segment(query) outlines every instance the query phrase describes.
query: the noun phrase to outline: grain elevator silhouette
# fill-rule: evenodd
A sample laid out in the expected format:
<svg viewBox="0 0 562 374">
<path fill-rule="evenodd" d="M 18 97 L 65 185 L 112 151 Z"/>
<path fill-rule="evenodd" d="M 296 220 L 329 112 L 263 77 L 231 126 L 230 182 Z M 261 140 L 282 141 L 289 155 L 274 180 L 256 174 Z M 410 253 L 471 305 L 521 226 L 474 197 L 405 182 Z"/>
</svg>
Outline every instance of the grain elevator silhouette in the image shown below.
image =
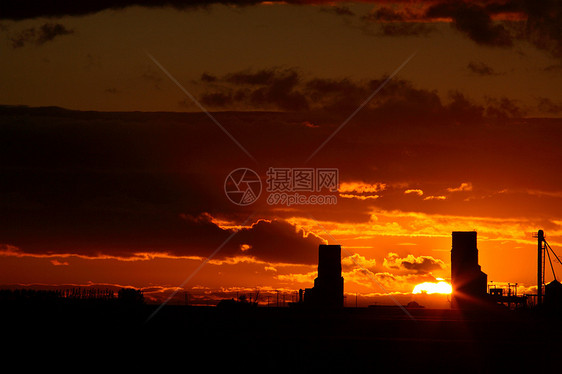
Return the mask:
<svg viewBox="0 0 562 374">
<path fill-rule="evenodd" d="M 299 291 L 299 302 L 308 306 L 332 308 L 339 308 L 343 307 L 344 301 L 344 278 L 342 277 L 341 254 L 341 245 L 320 245 L 318 255 L 318 275 L 314 282 L 314 287 L 305 289 L 303 299 L 303 290 Z"/>
<path fill-rule="evenodd" d="M 457 231 L 452 233 L 451 266 L 451 279 L 453 290 L 453 294 L 451 302 L 453 308 L 469 308 L 478 306 L 487 300 L 487 274 L 481 271 L 481 267 L 478 263 L 477 231 L 467 231 L 465 232 Z"/>
</svg>

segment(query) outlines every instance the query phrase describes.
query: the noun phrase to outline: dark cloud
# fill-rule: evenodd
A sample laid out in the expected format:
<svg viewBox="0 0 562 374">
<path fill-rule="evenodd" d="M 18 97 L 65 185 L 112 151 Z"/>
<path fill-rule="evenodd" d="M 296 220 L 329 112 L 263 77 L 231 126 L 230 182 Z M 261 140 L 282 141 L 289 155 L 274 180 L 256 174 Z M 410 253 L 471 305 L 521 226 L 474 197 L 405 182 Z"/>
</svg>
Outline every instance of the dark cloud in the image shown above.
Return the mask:
<svg viewBox="0 0 562 374">
<path fill-rule="evenodd" d="M 493 21 L 485 7 L 471 3 L 460 1 L 458 2 L 445 2 L 433 5 L 426 11 L 426 17 L 431 18 L 451 18 L 455 28 L 464 33 L 471 39 L 477 43 L 483 45 L 505 47 L 509 47 L 513 45 L 513 38 L 507 29 L 501 24 Z"/>
<path fill-rule="evenodd" d="M 321 11 L 331 13 L 333 13 L 340 16 L 354 16 L 355 14 L 349 7 L 345 6 L 331 6 L 329 7 L 321 8 Z"/>
<path fill-rule="evenodd" d="M 562 2 L 554 0 L 539 1 L 529 0 L 509 0 L 507 1 L 485 1 L 477 2 L 457 1 L 444 1 L 430 5 L 425 14 L 427 20 L 442 18 L 451 18 L 455 27 L 477 43 L 490 46 L 509 47 L 517 40 L 528 41 L 538 48 L 546 51 L 555 57 L 562 57 L 562 29 L 560 25 L 562 21 Z M 493 21 L 492 17 L 499 17 L 503 15 L 516 15 L 511 21 Z"/>
<path fill-rule="evenodd" d="M 69 253 L 90 256 L 107 255 L 129 257 L 136 253 L 149 252 L 206 257 L 232 234 L 232 229 L 219 227 L 210 217 L 224 217 L 240 224 L 253 212 L 232 204 L 224 194 L 224 180 L 230 171 L 247 163 L 247 159 L 221 131 L 199 114 L 78 112 L 52 108 L 1 107 L 0 112 L 0 135 L 8 143 L 0 151 L 0 212 L 0 244 L 15 246 L 28 253 Z M 240 255 L 252 256 L 265 261 L 303 263 L 313 263 L 316 259 L 317 247 L 322 241 L 313 235 L 306 235 L 288 223 L 274 219 L 255 223 L 251 228 L 242 229 L 221 251 L 217 258 Z M 252 133 L 264 132 L 264 123 L 259 114 L 218 114 L 214 115 L 247 147 L 253 151 Z M 284 135 L 272 133 L 280 143 L 279 152 L 287 153 L 286 144 L 290 144 Z M 238 130 L 249 126 L 253 129 L 243 137 Z M 240 251 L 243 244 L 251 246 L 246 252 Z M 266 148 L 275 157 L 275 146 Z M 261 217 L 257 216 L 246 223 L 256 222 Z"/>
<path fill-rule="evenodd" d="M 429 256 L 421 256 L 412 260 L 404 259 L 402 260 L 401 265 L 404 268 L 408 270 L 412 270 L 418 273 L 428 273 L 432 271 L 441 269 L 445 266 L 443 261 L 438 259 L 434 259 L 433 257 Z"/>
<path fill-rule="evenodd" d="M 486 115 L 491 118 L 503 119 L 508 118 L 519 118 L 525 115 L 526 111 L 515 101 L 505 97 L 499 98 L 488 98 L 487 100 Z"/>
<path fill-rule="evenodd" d="M 428 23 L 423 21 L 422 15 L 407 8 L 398 9 L 383 6 L 360 18 L 364 21 L 377 24 L 378 30 L 374 32 L 367 30 L 364 31 L 379 36 L 426 36 L 435 31 L 434 27 Z"/>
<path fill-rule="evenodd" d="M 299 112 L 314 111 L 332 115 L 334 119 L 342 120 L 357 109 L 367 98 L 385 82 L 386 77 L 375 79 L 356 81 L 346 78 L 326 78 L 308 77 L 293 69 L 272 69 L 237 72 L 218 77 L 209 83 L 207 79 L 201 79 L 198 83 L 210 87 L 200 97 L 200 101 L 209 108 L 256 110 L 279 110 Z M 523 117 L 528 112 L 517 103 L 507 98 L 489 98 L 485 105 L 476 104 L 459 92 L 452 92 L 446 102 L 434 91 L 416 88 L 410 81 L 395 79 L 386 84 L 376 97 L 357 114 L 358 118 L 372 116 L 391 122 L 402 122 L 407 119 L 420 121 L 420 119 L 431 120 L 437 123 L 480 123 L 490 119 Z M 469 63 L 469 69 L 481 75 L 497 74 L 491 67 L 482 63 Z"/>
<path fill-rule="evenodd" d="M 542 97 L 538 98 L 538 105 L 537 105 L 540 112 L 545 114 L 554 115 L 562 113 L 562 104 L 561 102 L 557 103 L 553 102 L 552 100 L 548 98 L 547 98 Z"/>
<path fill-rule="evenodd" d="M 203 73 L 200 78 L 201 81 L 206 82 L 215 82 L 217 79 L 217 77 L 213 75 L 207 73 Z"/>
<path fill-rule="evenodd" d="M 66 35 L 71 34 L 75 31 L 67 29 L 64 25 L 57 23 L 56 24 L 50 23 L 46 23 L 39 28 L 37 33 L 36 44 L 40 45 L 52 40 L 56 37 L 60 35 Z"/>
<path fill-rule="evenodd" d="M 12 48 L 19 48 L 24 46 L 27 44 L 43 45 L 47 42 L 51 41 L 57 37 L 62 35 L 66 35 L 74 33 L 72 29 L 67 29 L 64 25 L 57 23 L 46 23 L 37 28 L 34 27 L 23 30 L 14 35 L 9 37 Z"/>
<path fill-rule="evenodd" d="M 324 240 L 311 233 L 307 233 L 284 221 L 265 221 L 261 220 L 247 229 L 243 229 L 235 236 L 233 240 L 240 245 L 246 244 L 250 246 L 248 250 L 238 253 L 252 256 L 272 262 L 284 262 L 314 264 L 317 263 L 318 244 L 325 244 Z"/>
<path fill-rule="evenodd" d="M 498 74 L 493 68 L 486 64 L 482 62 L 478 62 L 472 61 L 467 65 L 467 69 L 472 73 L 481 76 L 489 76 L 498 75 Z"/>
<path fill-rule="evenodd" d="M 229 74 L 219 79 L 217 78 L 212 81 L 214 83 L 221 83 L 224 85 L 218 88 L 218 91 L 208 92 L 202 95 L 201 102 L 206 105 L 222 107 L 239 104 L 244 104 L 263 109 L 279 109 L 293 111 L 304 110 L 308 109 L 308 100 L 298 88 L 301 80 L 300 74 L 295 69 L 263 69 L 255 72 L 249 71 L 237 72 Z M 201 83 L 210 82 L 207 76 L 201 76 Z"/>
<path fill-rule="evenodd" d="M 401 259 L 397 253 L 389 253 L 384 260 L 384 266 L 390 269 L 412 271 L 419 274 L 426 274 L 436 270 L 444 269 L 445 264 L 442 260 L 433 258 L 432 256 L 421 256 L 417 257 L 411 254 Z"/>
<path fill-rule="evenodd" d="M 537 48 L 545 50 L 549 52 L 556 57 L 562 57 L 562 27 L 559 26 L 562 24 L 562 2 L 554 0 L 537 1 L 525 0 L 523 2 L 525 12 L 527 15 L 524 34 L 525 38 L 535 45 Z"/>
<path fill-rule="evenodd" d="M 199 0 L 118 0 L 84 1 L 62 0 L 54 2 L 48 2 L 40 0 L 7 0 L 0 3 L 0 19 L 19 20 L 43 17 L 60 17 L 68 15 L 75 16 L 81 16 L 96 13 L 107 9 L 118 10 L 133 6 L 141 6 L 151 8 L 172 7 L 178 9 L 190 9 L 204 7 L 214 3 L 236 6 L 254 5 L 262 1 L 246 0 L 229 1 L 227 0 L 207 1 Z"/>
<path fill-rule="evenodd" d="M 426 35 L 434 30 L 431 26 L 423 23 L 440 22 L 444 19 L 451 19 L 454 27 L 475 42 L 482 45 L 501 47 L 511 47 L 516 40 L 525 40 L 556 57 L 562 57 L 562 30 L 559 26 L 562 22 L 562 5 L 560 1 L 552 0 L 539 1 L 525 0 L 436 1 L 432 0 L 413 2 L 399 2 L 390 8 L 385 0 L 370 0 L 379 7 L 361 19 L 379 22 L 381 27 L 376 35 L 401 36 Z M 0 19 L 11 20 L 19 20 L 43 17 L 80 16 L 96 13 L 107 9 L 118 10 L 133 6 L 152 8 L 168 7 L 180 10 L 204 8 L 214 4 L 221 4 L 231 6 L 244 6 L 259 5 L 262 1 L 250 0 L 237 1 L 223 0 L 210 1 L 196 0 L 129 0 L 79 1 L 63 0 L 55 2 L 47 2 L 39 0 L 7 0 L 0 3 Z M 355 15 L 348 7 L 334 2 L 322 10 L 348 17 Z M 317 0 L 288 0 L 277 3 L 325 5 L 327 1 Z M 501 21 L 502 17 L 510 21 Z"/>
<path fill-rule="evenodd" d="M 79 253 L 92 256 L 102 253 L 123 256 L 144 252 L 207 256 L 233 232 L 209 217 L 240 224 L 255 210 L 254 226 L 238 233 L 219 256 L 251 255 L 269 261 L 313 263 L 309 253 L 320 239 L 313 237 L 304 238 L 303 234 L 282 219 L 312 214 L 316 219 L 363 221 L 370 219 L 369 207 L 354 199 L 338 199 L 337 208 L 316 205 L 284 207 L 267 205 L 264 196 L 252 206 L 244 208 L 232 204 L 224 194 L 224 181 L 229 172 L 243 166 L 255 168 L 264 181 L 269 166 L 299 166 L 349 115 L 348 107 L 337 107 L 342 96 L 351 97 L 347 105 L 360 103 L 383 79 L 363 81 L 310 78 L 289 86 L 312 102 L 327 97 L 320 108 L 299 112 L 216 112 L 212 114 L 260 163 L 256 165 L 203 113 L 114 113 L 71 111 L 55 108 L 0 107 L 0 138 L 4 140 L 0 152 L 0 244 L 11 245 L 33 253 Z M 447 187 L 458 185 L 458 181 L 469 181 L 475 186 L 497 190 L 503 188 L 551 190 L 562 184 L 562 175 L 558 172 L 562 151 L 558 145 L 562 136 L 560 120 L 510 118 L 523 112 L 516 102 L 493 98 L 485 105 L 478 105 L 458 92 L 443 101 L 436 92 L 416 88 L 410 81 L 391 81 L 376 97 L 371 106 L 360 112 L 311 162 L 311 166 L 334 167 L 340 169 L 340 181 L 384 182 L 389 184 L 413 181 L 420 185 L 442 183 Z M 405 204 L 402 190 L 395 199 L 389 190 L 375 202 L 378 208 L 390 210 L 430 209 L 428 213 L 445 213 L 456 206 L 444 204 L 442 208 Z M 261 81 L 245 71 L 246 76 L 233 74 L 219 77 L 217 85 L 229 84 L 233 91 L 244 86 L 250 96 L 253 89 L 264 88 L 260 83 L 275 81 L 277 76 L 264 74 Z M 521 206 L 536 206 L 536 210 L 555 209 L 555 205 L 519 204 L 506 200 L 501 209 L 521 215 Z M 485 200 L 462 207 L 465 214 L 477 215 L 492 209 Z M 488 121 L 485 113 L 504 118 L 500 121 Z M 227 83 L 224 77 L 236 77 L 237 84 Z M 240 251 L 244 243 L 250 248 Z"/>
<path fill-rule="evenodd" d="M 245 209 L 230 203 L 224 192 L 224 180 L 230 171 L 248 163 L 247 159 L 227 137 L 200 114 L 160 113 L 109 113 L 69 111 L 55 108 L 0 107 L 0 136 L 7 141 L 0 154 L 0 245 L 12 245 L 27 253 L 76 254 L 88 256 L 105 255 L 131 257 L 137 253 L 150 252 L 182 256 L 208 256 L 232 234 L 232 229 L 220 226 L 212 217 L 217 217 L 241 224 L 257 206 Z M 260 221 L 257 215 L 246 223 L 254 226 L 243 229 L 226 244 L 216 258 L 243 255 L 266 261 L 297 263 L 313 263 L 321 240 L 313 235 L 306 236 L 293 225 L 279 220 Z M 264 131 L 261 116 L 241 113 L 235 116 L 218 113 L 214 116 L 253 152 L 254 144 L 248 140 L 252 135 L 242 136 L 238 130 L 256 121 L 250 134 L 257 130 Z M 279 141 L 288 144 L 288 138 L 274 134 Z M 241 244 L 250 245 L 249 251 L 241 251 Z"/>
<path fill-rule="evenodd" d="M 26 43 L 34 41 L 36 37 L 35 32 L 35 28 L 28 28 L 30 29 L 23 30 L 19 32 L 15 35 L 13 36 L 9 36 L 8 39 L 12 48 L 14 48 L 14 49 L 23 47 Z"/>
<path fill-rule="evenodd" d="M 408 8 L 401 8 L 401 9 L 382 6 L 362 17 L 365 20 L 373 21 L 390 22 L 420 21 L 423 20 L 420 14 L 414 12 Z"/>
<path fill-rule="evenodd" d="M 382 85 L 386 78 L 356 81 L 345 78 L 338 79 L 326 78 L 306 77 L 294 69 L 266 69 L 253 72 L 240 72 L 229 74 L 214 81 L 209 86 L 209 91 L 201 95 L 201 102 L 206 105 L 231 109 L 243 107 L 245 109 L 249 107 L 255 110 L 278 109 L 294 111 L 313 110 L 319 110 L 340 115 L 348 115 L 352 112 L 373 92 Z M 442 106 L 436 92 L 428 91 L 415 88 L 410 82 L 395 79 L 387 84 L 379 93 L 369 106 L 363 110 L 367 111 L 385 107 L 384 111 L 389 112 L 390 108 L 406 105 L 412 109 L 409 113 L 413 114 L 414 108 L 427 112 L 428 107 Z M 203 79 L 199 83 L 207 83 Z"/>
</svg>

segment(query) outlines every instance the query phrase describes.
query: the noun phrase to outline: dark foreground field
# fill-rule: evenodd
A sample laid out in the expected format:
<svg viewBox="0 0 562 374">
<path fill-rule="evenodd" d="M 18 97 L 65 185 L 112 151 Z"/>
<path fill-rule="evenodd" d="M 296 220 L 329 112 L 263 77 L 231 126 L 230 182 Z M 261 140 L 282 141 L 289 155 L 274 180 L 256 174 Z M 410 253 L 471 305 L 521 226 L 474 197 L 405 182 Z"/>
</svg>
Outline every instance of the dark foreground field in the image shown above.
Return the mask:
<svg viewBox="0 0 562 374">
<path fill-rule="evenodd" d="M 504 372 L 510 369 L 520 372 L 530 370 L 562 370 L 561 318 L 534 311 L 495 311 L 464 312 L 453 310 L 409 309 L 412 318 L 398 308 L 345 309 L 338 311 L 323 311 L 289 308 L 233 308 L 166 306 L 147 322 L 147 317 L 155 310 L 155 306 L 76 304 L 2 306 L 3 355 L 7 361 L 14 360 L 20 369 L 39 366 L 44 370 L 51 368 L 80 372 L 88 370 L 158 371 L 211 372 L 226 370 L 262 372 L 348 372 L 352 370 L 410 372 Z"/>
</svg>

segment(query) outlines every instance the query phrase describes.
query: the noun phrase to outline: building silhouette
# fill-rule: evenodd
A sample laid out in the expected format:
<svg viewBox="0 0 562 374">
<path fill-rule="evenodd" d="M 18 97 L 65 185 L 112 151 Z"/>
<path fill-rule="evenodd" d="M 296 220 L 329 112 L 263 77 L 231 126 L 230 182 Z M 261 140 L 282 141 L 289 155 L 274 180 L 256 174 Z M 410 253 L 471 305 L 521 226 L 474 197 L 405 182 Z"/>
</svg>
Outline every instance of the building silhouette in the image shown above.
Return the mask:
<svg viewBox="0 0 562 374">
<path fill-rule="evenodd" d="M 562 284 L 555 279 L 553 281 L 545 285 L 544 306 L 549 309 L 558 313 L 562 311 Z"/>
<path fill-rule="evenodd" d="M 452 300 L 451 300 L 453 308 L 469 308 L 477 306 L 488 299 L 487 290 L 487 275 L 481 271 L 481 267 L 478 263 L 477 232 L 472 231 L 468 232 L 452 232 L 452 239 L 451 262 L 451 279 L 453 290 Z"/>
<path fill-rule="evenodd" d="M 302 292 L 300 292 L 301 297 L 300 301 L 307 305 L 320 307 L 339 308 L 343 307 L 344 297 L 344 280 L 342 276 L 341 257 L 341 245 L 320 245 L 318 257 L 318 275 L 314 282 L 314 287 L 306 289 L 304 293 L 304 300 L 302 300 Z"/>
</svg>

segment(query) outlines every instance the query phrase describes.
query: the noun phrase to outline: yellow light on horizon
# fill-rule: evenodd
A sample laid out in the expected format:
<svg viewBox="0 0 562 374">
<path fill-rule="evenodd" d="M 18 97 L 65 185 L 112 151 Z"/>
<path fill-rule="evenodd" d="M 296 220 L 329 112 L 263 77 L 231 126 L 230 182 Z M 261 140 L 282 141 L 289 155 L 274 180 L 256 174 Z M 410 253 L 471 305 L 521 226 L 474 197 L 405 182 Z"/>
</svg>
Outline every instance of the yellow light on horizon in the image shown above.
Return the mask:
<svg viewBox="0 0 562 374">
<path fill-rule="evenodd" d="M 426 282 L 418 284 L 414 287 L 413 294 L 419 294 L 423 293 L 432 294 L 436 293 L 443 294 L 452 294 L 452 286 L 448 283 L 444 281 L 440 281 L 435 283 L 433 282 Z"/>
</svg>

